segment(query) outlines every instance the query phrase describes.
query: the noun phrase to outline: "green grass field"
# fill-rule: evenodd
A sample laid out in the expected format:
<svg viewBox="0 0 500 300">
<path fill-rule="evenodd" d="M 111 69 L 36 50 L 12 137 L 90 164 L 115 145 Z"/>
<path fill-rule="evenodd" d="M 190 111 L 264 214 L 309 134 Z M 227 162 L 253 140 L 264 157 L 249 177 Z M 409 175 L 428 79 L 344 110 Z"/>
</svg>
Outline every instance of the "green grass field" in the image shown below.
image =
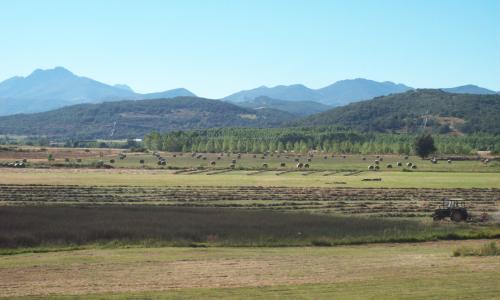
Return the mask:
<svg viewBox="0 0 500 300">
<path fill-rule="evenodd" d="M 496 257 L 453 257 L 452 252 L 460 246 L 478 247 L 487 241 L 478 241 L 437 242 L 416 244 L 395 244 L 322 248 L 168 248 L 91 249 L 63 252 L 26 254 L 13 256 L 0 256 L 0 296 L 17 299 L 140 299 L 353 299 L 494 299 L 500 294 L 500 260 Z"/>
</svg>

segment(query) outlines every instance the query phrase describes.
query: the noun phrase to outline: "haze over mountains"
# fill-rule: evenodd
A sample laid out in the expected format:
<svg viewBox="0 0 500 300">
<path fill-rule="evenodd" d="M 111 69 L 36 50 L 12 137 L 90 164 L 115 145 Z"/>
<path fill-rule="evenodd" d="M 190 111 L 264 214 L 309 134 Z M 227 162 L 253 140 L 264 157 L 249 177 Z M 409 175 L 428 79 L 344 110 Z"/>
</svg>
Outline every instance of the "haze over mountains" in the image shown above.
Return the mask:
<svg viewBox="0 0 500 300">
<path fill-rule="evenodd" d="M 333 106 L 337 106 L 344 105 L 351 102 L 370 99 L 378 96 L 404 92 L 413 88 L 400 84 L 396 84 L 392 82 L 378 82 L 365 79 L 359 78 L 355 79 L 338 81 L 328 86 L 318 89 L 312 89 L 300 84 L 286 86 L 282 85 L 270 88 L 263 86 L 255 89 L 237 92 L 224 98 L 224 100 L 235 102 L 240 102 L 252 100 L 260 96 L 265 96 L 276 99 L 292 101 L 314 101 Z"/>
<path fill-rule="evenodd" d="M 38 69 L 26 77 L 15 76 L 0 83 L 0 115 L 6 115 L 18 113 L 28 113 L 45 111 L 69 105 L 85 103 L 122 100 L 127 99 L 133 100 L 137 99 L 173 98 L 179 96 L 196 96 L 188 90 L 181 88 L 158 93 L 144 94 L 135 93 L 131 88 L 126 85 L 117 85 L 113 86 L 102 83 L 89 78 L 78 76 L 63 67 L 57 67 L 53 69 L 45 70 Z"/>
</svg>

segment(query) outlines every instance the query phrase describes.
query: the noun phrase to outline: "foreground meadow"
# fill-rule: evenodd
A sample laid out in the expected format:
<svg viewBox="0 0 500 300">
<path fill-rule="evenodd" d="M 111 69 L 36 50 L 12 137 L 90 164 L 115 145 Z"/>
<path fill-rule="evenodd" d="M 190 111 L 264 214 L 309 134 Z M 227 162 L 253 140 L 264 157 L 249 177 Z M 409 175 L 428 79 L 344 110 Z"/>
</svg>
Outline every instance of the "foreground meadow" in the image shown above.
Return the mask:
<svg viewBox="0 0 500 300">
<path fill-rule="evenodd" d="M 496 257 L 455 257 L 451 254 L 459 246 L 478 247 L 486 242 L 481 240 L 469 241 L 453 241 L 412 244 L 382 244 L 355 246 L 325 247 L 251 248 L 133 248 L 123 249 L 90 249 L 74 251 L 45 253 L 33 253 L 11 256 L 0 256 L 0 296 L 17 299 L 86 299 L 208 299 L 247 299 L 252 298 L 281 299 L 430 299 L 494 299 L 500 294 L 500 260 Z"/>
</svg>

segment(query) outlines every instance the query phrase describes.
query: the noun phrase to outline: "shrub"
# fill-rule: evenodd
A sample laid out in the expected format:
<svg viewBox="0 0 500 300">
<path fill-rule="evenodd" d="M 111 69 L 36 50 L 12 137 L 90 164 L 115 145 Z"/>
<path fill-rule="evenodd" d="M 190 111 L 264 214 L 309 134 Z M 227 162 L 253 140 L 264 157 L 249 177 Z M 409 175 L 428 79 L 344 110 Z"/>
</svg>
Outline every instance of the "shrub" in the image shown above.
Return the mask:
<svg viewBox="0 0 500 300">
<path fill-rule="evenodd" d="M 500 249 L 497 245 L 496 242 L 485 243 L 481 248 L 476 249 L 468 247 L 462 247 L 458 248 L 453 251 L 453 256 L 457 257 L 460 256 L 500 256 Z"/>
</svg>

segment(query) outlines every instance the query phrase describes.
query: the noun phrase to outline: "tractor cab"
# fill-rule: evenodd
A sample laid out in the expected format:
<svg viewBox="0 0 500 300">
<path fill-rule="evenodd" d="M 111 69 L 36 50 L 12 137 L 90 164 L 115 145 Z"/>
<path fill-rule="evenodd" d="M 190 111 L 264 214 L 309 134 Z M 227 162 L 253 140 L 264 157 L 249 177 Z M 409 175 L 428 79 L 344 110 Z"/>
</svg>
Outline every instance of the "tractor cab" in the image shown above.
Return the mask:
<svg viewBox="0 0 500 300">
<path fill-rule="evenodd" d="M 438 209 L 436 209 L 433 215 L 433 219 L 436 221 L 438 220 L 442 220 L 446 218 L 450 218 L 454 222 L 466 221 L 469 216 L 468 212 L 465 206 L 465 201 L 460 198 L 452 198 L 450 199 L 444 198 L 441 205 Z"/>
</svg>

